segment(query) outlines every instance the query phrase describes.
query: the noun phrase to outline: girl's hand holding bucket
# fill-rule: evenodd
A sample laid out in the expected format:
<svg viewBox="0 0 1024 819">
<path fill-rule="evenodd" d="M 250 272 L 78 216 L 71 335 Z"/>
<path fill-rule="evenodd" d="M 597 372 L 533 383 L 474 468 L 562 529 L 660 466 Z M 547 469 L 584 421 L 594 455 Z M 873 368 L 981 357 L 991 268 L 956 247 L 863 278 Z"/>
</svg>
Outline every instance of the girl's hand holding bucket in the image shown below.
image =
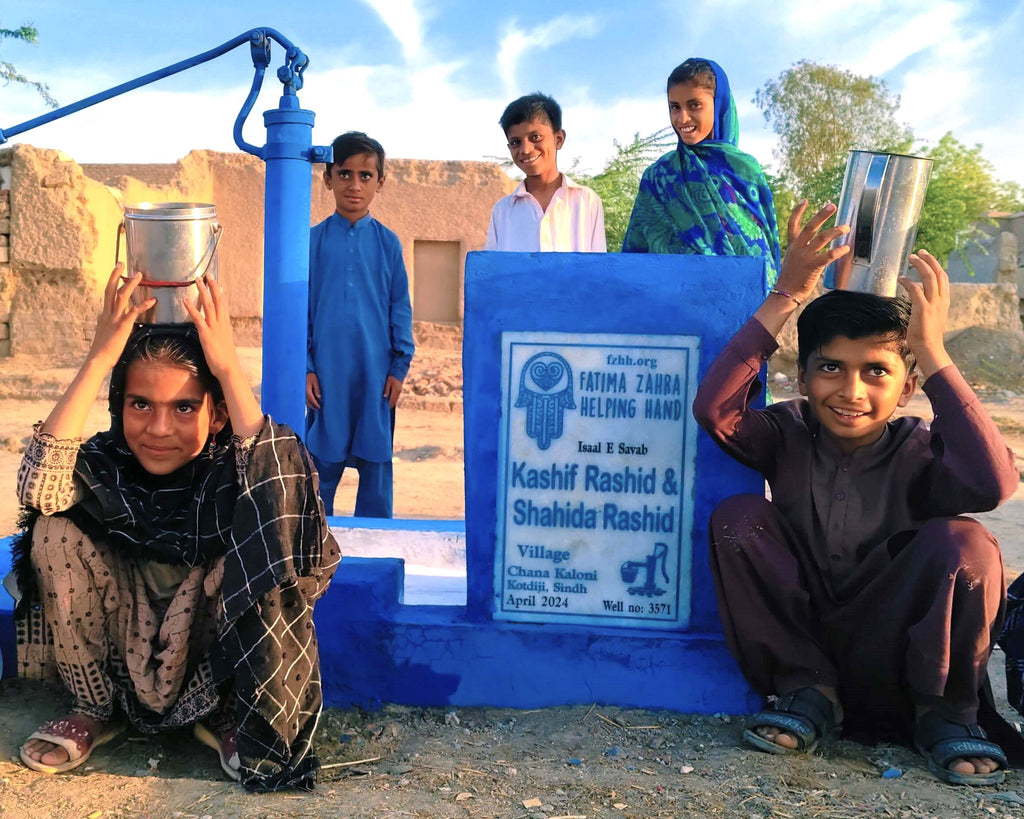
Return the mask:
<svg viewBox="0 0 1024 819">
<path fill-rule="evenodd" d="M 122 266 L 119 262 L 114 268 L 104 290 L 103 306 L 98 318 L 92 346 L 80 369 L 43 424 L 42 431 L 62 440 L 81 437 L 88 414 L 104 380 L 120 359 L 135 324 L 144 313 L 156 304 L 156 298 L 150 298 L 138 304 L 132 304 L 132 296 L 143 276 L 138 273 L 122 282 Z"/>
<path fill-rule="evenodd" d="M 156 304 L 156 299 L 151 297 L 136 304 L 132 304 L 132 295 L 142 279 L 142 274 L 137 272 L 129 277 L 122 277 L 123 264 L 117 263 L 114 268 L 105 287 L 103 306 L 98 318 L 92 346 L 88 357 L 105 366 L 107 370 L 112 369 L 121 356 L 128 338 L 135 324 L 145 312 Z"/>
<path fill-rule="evenodd" d="M 199 306 L 190 298 L 183 299 L 182 304 L 197 329 L 205 358 L 211 372 L 221 384 L 234 432 L 244 438 L 257 433 L 262 425 L 264 417 L 242 368 L 234 341 L 231 323 L 223 290 L 217 282 L 200 277 L 195 282 L 199 298 Z"/>
</svg>

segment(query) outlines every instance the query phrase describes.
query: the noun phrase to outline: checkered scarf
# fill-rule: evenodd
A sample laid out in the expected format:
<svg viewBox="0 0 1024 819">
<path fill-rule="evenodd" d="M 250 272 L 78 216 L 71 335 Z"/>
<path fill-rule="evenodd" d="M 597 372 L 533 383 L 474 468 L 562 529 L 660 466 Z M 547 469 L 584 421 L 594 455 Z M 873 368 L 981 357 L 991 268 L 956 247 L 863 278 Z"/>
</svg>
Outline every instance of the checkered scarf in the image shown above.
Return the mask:
<svg viewBox="0 0 1024 819">
<path fill-rule="evenodd" d="M 226 554 L 223 590 L 223 621 L 213 666 L 218 677 L 233 677 L 238 698 L 238 748 L 242 763 L 242 783 L 251 790 L 276 790 L 288 787 L 312 787 L 319 765 L 311 748 L 322 704 L 317 642 L 313 621 L 313 602 L 324 593 L 341 555 L 327 525 L 308 453 L 290 429 L 267 420 L 258 436 L 236 500 L 231 530 L 231 548 Z"/>
</svg>

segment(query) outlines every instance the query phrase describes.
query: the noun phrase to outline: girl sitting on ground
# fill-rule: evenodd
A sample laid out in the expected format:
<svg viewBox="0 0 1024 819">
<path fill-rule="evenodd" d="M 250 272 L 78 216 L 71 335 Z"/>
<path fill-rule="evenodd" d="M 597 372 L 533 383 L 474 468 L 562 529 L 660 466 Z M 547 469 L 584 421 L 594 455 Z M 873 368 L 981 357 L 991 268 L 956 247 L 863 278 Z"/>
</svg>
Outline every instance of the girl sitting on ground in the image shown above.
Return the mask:
<svg viewBox="0 0 1024 819">
<path fill-rule="evenodd" d="M 130 304 L 139 273 L 122 284 L 119 264 L 107 284 L 92 347 L 82 367 L 45 422 L 37 425 L 18 472 L 18 491 L 25 507 L 24 526 L 14 551 L 21 598 L 17 611 L 19 671 L 30 678 L 58 677 L 73 699 L 67 714 L 40 727 L 21 748 L 21 759 L 31 769 L 54 774 L 82 766 L 96 748 L 131 726 L 144 734 L 190 725 L 198 739 L 218 751 L 223 771 L 252 791 L 312 786 L 319 766 L 311 747 L 322 703 L 313 602 L 324 593 L 340 556 L 318 498 L 310 458 L 294 432 L 263 415 L 241 368 L 221 287 L 198 280 L 199 305 L 185 303 L 194 325 L 136 325 L 137 320 L 156 300 Z M 81 442 L 86 417 L 108 372 L 111 429 Z"/>
<path fill-rule="evenodd" d="M 764 174 L 757 160 L 738 149 L 738 119 L 726 74 L 714 61 L 693 57 L 675 68 L 667 79 L 667 95 L 671 123 L 679 138 L 678 147 L 660 158 L 644 172 L 623 243 L 622 252 L 671 254 L 738 255 L 766 258 L 768 286 L 774 284 L 780 265 L 780 249 L 773 199 Z"/>
</svg>

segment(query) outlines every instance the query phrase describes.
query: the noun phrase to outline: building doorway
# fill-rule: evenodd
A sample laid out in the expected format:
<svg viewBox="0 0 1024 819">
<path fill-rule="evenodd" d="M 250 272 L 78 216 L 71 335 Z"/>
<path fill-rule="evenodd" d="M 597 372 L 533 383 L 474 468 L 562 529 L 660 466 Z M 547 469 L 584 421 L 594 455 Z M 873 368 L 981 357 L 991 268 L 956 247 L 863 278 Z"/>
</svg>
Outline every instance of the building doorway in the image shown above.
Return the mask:
<svg viewBox="0 0 1024 819">
<path fill-rule="evenodd" d="M 460 243 L 456 241 L 439 241 L 415 240 L 413 258 L 413 317 L 414 321 L 460 323 L 460 287 L 461 283 L 460 268 Z"/>
</svg>

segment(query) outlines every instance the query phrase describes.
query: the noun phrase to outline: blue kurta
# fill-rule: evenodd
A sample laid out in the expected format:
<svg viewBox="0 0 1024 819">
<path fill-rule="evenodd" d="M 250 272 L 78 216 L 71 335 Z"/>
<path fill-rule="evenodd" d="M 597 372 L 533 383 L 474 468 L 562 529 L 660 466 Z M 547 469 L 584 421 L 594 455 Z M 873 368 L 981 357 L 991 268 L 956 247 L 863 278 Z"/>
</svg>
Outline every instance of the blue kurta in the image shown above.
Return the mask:
<svg viewBox="0 0 1024 819">
<path fill-rule="evenodd" d="M 368 215 L 352 224 L 337 212 L 310 230 L 309 311 L 307 371 L 317 374 L 321 391 L 321 410 L 307 410 L 307 447 L 320 461 L 340 463 L 352 455 L 374 463 L 392 460 L 390 409 L 383 393 L 387 376 L 405 380 L 414 351 L 409 284 L 398 236 Z"/>
</svg>

